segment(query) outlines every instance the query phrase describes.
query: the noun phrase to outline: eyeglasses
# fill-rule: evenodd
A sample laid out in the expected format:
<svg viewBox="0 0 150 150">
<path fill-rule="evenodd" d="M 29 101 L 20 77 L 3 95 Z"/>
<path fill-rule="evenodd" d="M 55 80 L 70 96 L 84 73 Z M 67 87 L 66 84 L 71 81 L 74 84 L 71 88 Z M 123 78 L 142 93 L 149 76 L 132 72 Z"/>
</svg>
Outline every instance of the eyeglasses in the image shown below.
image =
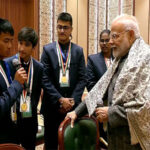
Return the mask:
<svg viewBox="0 0 150 150">
<path fill-rule="evenodd" d="M 108 43 L 110 39 L 100 39 L 100 42 L 102 43 L 106 42 L 104 43 Z"/>
<path fill-rule="evenodd" d="M 114 40 L 117 40 L 121 35 L 122 34 L 129 31 L 130 30 L 128 30 L 118 33 L 110 33 L 110 38 Z"/>
<path fill-rule="evenodd" d="M 71 26 L 67 26 L 57 25 L 57 29 L 60 30 L 64 29 L 63 30 L 65 31 L 71 28 Z"/>
</svg>

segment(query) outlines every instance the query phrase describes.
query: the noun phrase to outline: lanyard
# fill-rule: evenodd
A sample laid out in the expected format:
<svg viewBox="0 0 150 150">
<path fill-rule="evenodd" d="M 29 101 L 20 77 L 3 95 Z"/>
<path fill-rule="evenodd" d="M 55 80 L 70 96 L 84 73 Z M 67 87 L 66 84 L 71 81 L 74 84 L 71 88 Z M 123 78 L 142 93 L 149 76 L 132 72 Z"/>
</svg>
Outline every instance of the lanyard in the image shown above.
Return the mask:
<svg viewBox="0 0 150 150">
<path fill-rule="evenodd" d="M 68 51 L 66 57 L 64 53 L 61 48 L 60 46 L 60 48 L 61 52 L 64 64 L 65 64 L 68 56 Z"/>
<path fill-rule="evenodd" d="M 1 64 L 0 67 L 0 71 L 4 79 L 7 86 L 8 88 L 12 82 L 10 74 L 10 70 L 8 65 L 4 60 L 4 63 L 6 67 L 6 74 L 2 66 Z"/>
<path fill-rule="evenodd" d="M 27 85 L 30 85 L 29 89 L 30 95 L 32 91 L 33 79 L 33 69 L 34 71 L 33 66 L 33 61 L 32 56 L 30 62 L 28 72 Z M 27 89 L 23 89 L 22 94 L 22 95 L 24 102 L 27 96 L 28 92 L 28 90 Z M 21 61 L 18 53 L 16 56 L 21 63 Z"/>
<path fill-rule="evenodd" d="M 67 58 L 64 59 L 67 59 L 65 65 L 64 63 L 63 56 L 64 54 L 62 52 L 59 44 L 57 40 L 56 44 L 57 46 L 57 52 L 59 64 L 59 67 L 62 68 L 63 74 L 64 76 L 66 74 L 66 70 L 70 68 L 71 54 L 71 42 L 70 42 L 68 51 Z"/>
<path fill-rule="evenodd" d="M 31 58 L 29 66 L 28 72 L 27 85 L 31 85 L 29 87 L 29 91 L 31 95 L 32 90 L 33 80 L 33 62 L 32 58 Z M 22 96 L 24 101 L 26 99 L 28 92 L 28 90 L 27 89 L 23 89 Z"/>
<path fill-rule="evenodd" d="M 12 81 L 10 73 L 10 69 L 7 62 L 5 61 L 4 61 L 6 68 L 6 74 L 10 85 L 12 82 Z"/>
</svg>

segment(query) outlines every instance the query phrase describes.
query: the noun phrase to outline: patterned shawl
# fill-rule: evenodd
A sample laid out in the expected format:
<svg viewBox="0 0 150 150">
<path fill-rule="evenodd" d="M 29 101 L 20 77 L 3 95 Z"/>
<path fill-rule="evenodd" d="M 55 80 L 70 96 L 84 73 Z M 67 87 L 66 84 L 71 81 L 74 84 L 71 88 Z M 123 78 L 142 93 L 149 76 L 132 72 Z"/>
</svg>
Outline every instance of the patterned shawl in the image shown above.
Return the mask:
<svg viewBox="0 0 150 150">
<path fill-rule="evenodd" d="M 133 144 L 140 143 L 142 149 L 149 150 L 150 148 L 150 49 L 149 45 L 146 44 L 142 38 L 137 38 L 139 39 L 136 39 L 129 51 L 129 54 L 119 75 L 116 81 L 115 87 L 112 100 L 113 104 L 113 105 L 117 105 L 121 103 L 123 103 L 126 111 L 127 112 L 127 116 L 131 137 L 131 143 Z M 107 71 L 94 87 L 88 94 L 85 100 L 88 110 L 90 116 L 94 111 L 97 105 L 103 103 L 102 100 L 107 89 L 111 79 L 119 63 L 119 60 L 115 59 L 112 64 Z"/>
</svg>

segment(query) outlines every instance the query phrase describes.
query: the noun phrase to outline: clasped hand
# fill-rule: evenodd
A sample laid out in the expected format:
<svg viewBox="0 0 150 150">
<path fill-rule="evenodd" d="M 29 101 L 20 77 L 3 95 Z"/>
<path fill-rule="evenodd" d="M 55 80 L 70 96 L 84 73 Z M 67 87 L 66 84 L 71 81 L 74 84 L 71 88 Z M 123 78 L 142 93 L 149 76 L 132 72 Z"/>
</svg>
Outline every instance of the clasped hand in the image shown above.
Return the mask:
<svg viewBox="0 0 150 150">
<path fill-rule="evenodd" d="M 61 104 L 60 112 L 65 113 L 71 110 L 74 105 L 74 101 L 73 98 L 62 98 L 59 100 Z"/>
<path fill-rule="evenodd" d="M 108 120 L 108 107 L 98 107 L 97 109 L 96 107 L 95 114 L 97 119 L 101 122 L 107 122 Z"/>
</svg>

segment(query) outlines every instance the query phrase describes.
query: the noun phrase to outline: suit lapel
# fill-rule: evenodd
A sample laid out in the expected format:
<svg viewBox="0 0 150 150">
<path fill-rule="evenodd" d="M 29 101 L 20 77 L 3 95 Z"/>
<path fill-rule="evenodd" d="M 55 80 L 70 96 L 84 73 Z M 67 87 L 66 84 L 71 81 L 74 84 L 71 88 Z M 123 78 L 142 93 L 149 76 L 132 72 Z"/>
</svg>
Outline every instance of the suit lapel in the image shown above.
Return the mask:
<svg viewBox="0 0 150 150">
<path fill-rule="evenodd" d="M 73 59 L 76 58 L 75 53 L 73 52 L 76 52 L 72 49 L 74 49 L 74 45 L 75 44 L 71 43 L 71 59 L 70 63 L 74 63 L 76 61 Z M 74 57 L 74 56 L 75 56 L 75 57 Z"/>
<path fill-rule="evenodd" d="M 102 53 L 102 51 L 99 56 L 101 58 L 99 59 L 103 61 L 100 61 L 100 66 L 104 66 L 102 67 L 101 68 L 104 74 L 105 71 L 106 73 L 107 68 L 104 57 Z"/>
<path fill-rule="evenodd" d="M 54 57 L 53 55 L 55 62 L 56 60 L 56 64 L 59 64 L 57 51 L 57 44 L 56 46 L 57 42 L 55 40 L 54 47 Z"/>
<path fill-rule="evenodd" d="M 2 91 L 5 89 L 7 89 L 7 85 L 3 76 L 0 71 L 0 83 Z"/>
<path fill-rule="evenodd" d="M 38 75 L 38 71 L 36 65 L 34 58 L 32 58 L 33 64 L 33 78 L 32 89 L 36 88 L 35 87 L 36 80 Z"/>
</svg>

